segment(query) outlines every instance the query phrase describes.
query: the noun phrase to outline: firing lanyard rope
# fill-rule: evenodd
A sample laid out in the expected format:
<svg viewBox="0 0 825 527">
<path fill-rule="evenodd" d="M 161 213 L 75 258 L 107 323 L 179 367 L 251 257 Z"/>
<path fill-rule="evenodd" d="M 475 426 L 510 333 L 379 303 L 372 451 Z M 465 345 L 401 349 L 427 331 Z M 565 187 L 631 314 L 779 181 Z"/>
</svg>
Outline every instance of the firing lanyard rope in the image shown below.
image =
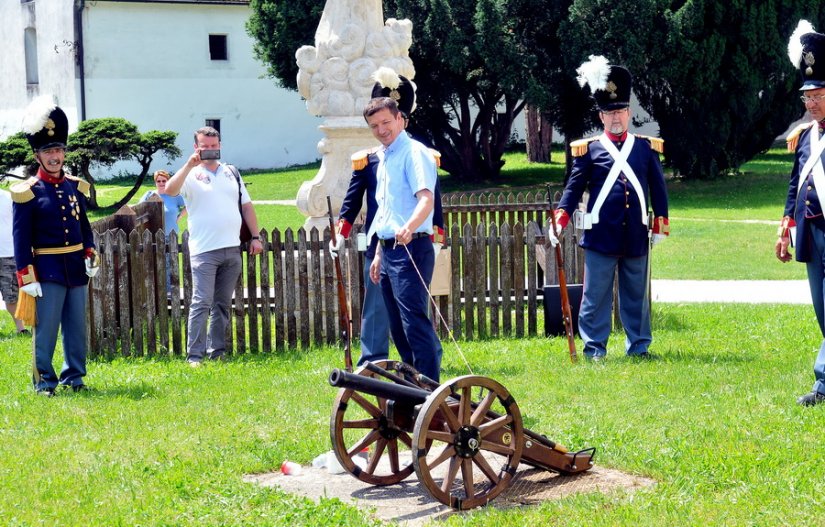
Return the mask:
<svg viewBox="0 0 825 527">
<path fill-rule="evenodd" d="M 402 244 L 421 282 L 425 288 L 430 301 L 438 318 L 446 329 L 454 345 L 465 364 L 470 374 L 474 374 L 472 369 L 455 338 L 451 329 L 441 312 L 435 300 L 431 294 L 428 286 L 416 264 L 406 244 Z M 399 243 L 397 239 L 393 248 L 397 247 Z"/>
</svg>

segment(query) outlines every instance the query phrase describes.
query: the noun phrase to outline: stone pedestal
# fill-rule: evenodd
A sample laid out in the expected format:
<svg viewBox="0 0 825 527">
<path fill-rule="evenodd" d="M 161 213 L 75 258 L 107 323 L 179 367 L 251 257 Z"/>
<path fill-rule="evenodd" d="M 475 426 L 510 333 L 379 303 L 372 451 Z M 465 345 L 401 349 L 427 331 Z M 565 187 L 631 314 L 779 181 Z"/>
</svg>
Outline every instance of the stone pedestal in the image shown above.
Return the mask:
<svg viewBox="0 0 825 527">
<path fill-rule="evenodd" d="M 297 198 L 297 204 L 300 211 L 307 216 L 306 228 L 328 226 L 326 197 L 330 195 L 334 215 L 338 214 L 352 172 L 350 156 L 357 151 L 377 145 L 361 114 L 370 97 L 373 84 L 372 74 L 380 67 L 388 67 L 411 80 L 415 73 L 408 51 L 412 41 L 412 23 L 408 20 L 389 19 L 383 24 L 382 0 L 327 0 L 315 37 L 315 46 L 303 46 L 296 51 L 296 59 L 299 69 L 297 83 L 299 91 L 306 100 L 309 113 L 327 118 L 320 127 L 325 136 L 318 144 L 319 153 L 323 156 L 321 168 L 315 177 L 301 186 Z"/>
<path fill-rule="evenodd" d="M 304 226 L 307 230 L 316 227 L 321 231 L 329 225 L 328 214 L 327 195 L 331 198 L 333 213 L 337 219 L 347 188 L 352 171 L 351 156 L 354 152 L 380 144 L 374 138 L 362 117 L 338 117 L 328 119 L 319 127 L 325 137 L 318 143 L 318 149 L 323 157 L 319 171 L 313 179 L 302 184 L 297 194 L 297 207 L 308 217 Z"/>
</svg>

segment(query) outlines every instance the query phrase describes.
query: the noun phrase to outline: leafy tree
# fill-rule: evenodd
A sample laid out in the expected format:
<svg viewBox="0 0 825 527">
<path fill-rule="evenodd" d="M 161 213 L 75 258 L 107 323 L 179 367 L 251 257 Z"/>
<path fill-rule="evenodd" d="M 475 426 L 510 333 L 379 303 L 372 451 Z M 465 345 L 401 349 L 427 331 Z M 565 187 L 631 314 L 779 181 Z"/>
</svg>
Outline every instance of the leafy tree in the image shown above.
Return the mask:
<svg viewBox="0 0 825 527">
<path fill-rule="evenodd" d="M 280 87 L 297 90 L 296 78 L 298 71 L 295 54 L 302 45 L 313 45 L 315 31 L 322 14 L 324 5 L 316 0 L 250 0 L 252 14 L 247 23 L 247 31 L 255 40 L 253 49 L 256 57 L 267 66 L 268 75 L 276 80 Z"/>
<path fill-rule="evenodd" d="M 0 172 L 6 173 L 22 165 L 30 166 L 36 162 L 29 144 L 24 133 L 20 132 L 1 142 L 0 143 Z"/>
<path fill-rule="evenodd" d="M 179 157 L 181 153 L 180 149 L 176 146 L 177 133 L 172 131 L 164 131 L 152 130 L 136 137 L 137 151 L 133 156 L 141 166 L 141 172 L 136 178 L 133 187 L 128 191 L 126 195 L 113 205 L 113 209 L 118 209 L 128 202 L 135 194 L 139 189 L 147 176 L 153 160 L 154 155 L 160 152 L 169 160 Z"/>
<path fill-rule="evenodd" d="M 666 141 L 666 162 L 687 178 L 706 178 L 734 169 L 771 145 L 776 137 L 805 112 L 797 97 L 800 78 L 787 57 L 787 42 L 799 19 L 807 18 L 820 28 L 825 20 L 825 5 L 813 0 L 776 2 L 772 0 L 694 0 L 689 2 L 664 0 L 575 0 L 561 34 L 570 45 L 572 61 L 580 63 L 589 54 L 603 54 L 612 61 L 626 65 L 634 73 L 634 90 L 642 106 L 660 126 L 660 134 Z"/>
<path fill-rule="evenodd" d="M 384 0 L 384 17 L 409 18 L 414 24 L 414 41 L 410 54 L 416 68 L 415 82 L 418 86 L 418 105 L 409 131 L 433 145 L 442 153 L 442 167 L 459 179 L 478 180 L 498 177 L 502 163 L 502 155 L 510 137 L 513 121 L 523 109 L 527 92 L 537 93 L 543 82 L 537 75 L 558 67 L 560 54 L 548 52 L 544 43 L 550 41 L 556 46 L 554 25 L 570 1 L 538 0 Z M 294 88 L 297 71 L 294 54 L 300 45 L 311 44 L 322 10 L 319 3 L 306 0 L 251 0 L 252 15 L 247 29 L 256 40 L 256 55 L 268 65 L 270 74 L 277 78 L 282 86 Z"/>
<path fill-rule="evenodd" d="M 122 118 L 98 118 L 84 121 L 80 123 L 77 130 L 69 135 L 68 140 L 66 159 L 66 164 L 70 167 L 73 174 L 81 176 L 90 183 L 90 197 L 88 201 L 89 208 L 94 210 L 100 208 L 97 199 L 95 180 L 89 171 L 92 165 L 110 166 L 119 161 L 129 159 L 138 153 L 137 140 L 139 133 L 136 125 Z"/>
</svg>

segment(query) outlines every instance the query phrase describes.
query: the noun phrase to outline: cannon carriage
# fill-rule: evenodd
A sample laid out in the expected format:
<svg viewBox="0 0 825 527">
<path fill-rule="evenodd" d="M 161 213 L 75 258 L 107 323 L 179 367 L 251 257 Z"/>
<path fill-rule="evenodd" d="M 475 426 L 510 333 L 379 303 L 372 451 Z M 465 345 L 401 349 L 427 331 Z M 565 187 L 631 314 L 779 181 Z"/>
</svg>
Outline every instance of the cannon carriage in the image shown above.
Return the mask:
<svg viewBox="0 0 825 527">
<path fill-rule="evenodd" d="M 504 491 L 511 484 L 520 463 L 564 474 L 575 474 L 591 469 L 596 448 L 572 452 L 542 435 L 524 428 L 519 407 L 507 389 L 495 380 L 483 376 L 465 375 L 439 384 L 420 374 L 410 366 L 395 360 L 367 364 L 352 373 L 336 369 L 330 374 L 329 383 L 340 389 L 334 402 L 330 425 L 330 434 L 334 452 L 341 466 L 356 478 L 371 485 L 392 485 L 400 482 L 415 472 L 420 482 L 435 499 L 456 509 L 462 510 L 484 505 Z"/>
</svg>

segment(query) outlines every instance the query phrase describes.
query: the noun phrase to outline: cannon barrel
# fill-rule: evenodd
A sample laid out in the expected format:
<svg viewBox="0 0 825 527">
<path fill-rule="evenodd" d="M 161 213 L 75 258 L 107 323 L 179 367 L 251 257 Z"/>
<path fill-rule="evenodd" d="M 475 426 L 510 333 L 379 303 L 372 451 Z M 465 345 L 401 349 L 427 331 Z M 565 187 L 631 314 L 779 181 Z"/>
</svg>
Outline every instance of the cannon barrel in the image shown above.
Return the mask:
<svg viewBox="0 0 825 527">
<path fill-rule="evenodd" d="M 373 378 L 346 372 L 336 368 L 331 373 L 329 377 L 329 384 L 334 387 L 344 388 L 403 403 L 414 405 L 424 403 L 431 393 L 426 390 L 379 380 Z"/>
</svg>

